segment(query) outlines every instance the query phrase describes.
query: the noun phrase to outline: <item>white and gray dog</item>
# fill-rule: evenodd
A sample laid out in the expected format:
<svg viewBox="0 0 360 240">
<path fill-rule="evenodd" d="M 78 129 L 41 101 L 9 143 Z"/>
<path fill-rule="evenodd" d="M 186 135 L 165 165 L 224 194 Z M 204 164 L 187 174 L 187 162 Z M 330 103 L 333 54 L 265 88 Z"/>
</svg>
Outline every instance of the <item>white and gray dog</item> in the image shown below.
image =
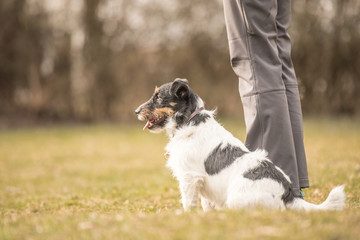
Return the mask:
<svg viewBox="0 0 360 240">
<path fill-rule="evenodd" d="M 172 170 L 174 176 L 179 182 L 183 206 L 186 211 L 197 206 L 199 197 L 201 197 L 201 205 L 204 210 L 228 208 L 233 209 L 259 206 L 271 209 L 322 210 L 341 210 L 345 205 L 345 195 L 343 186 L 335 187 L 324 202 L 318 205 L 309 203 L 293 194 L 289 177 L 279 168 L 274 165 L 267 157 L 266 151 L 262 150 L 250 152 L 243 143 L 220 125 L 214 118 L 214 111 L 204 110 L 204 103 L 201 98 L 192 91 L 186 79 L 175 79 L 174 81 L 155 88 L 153 96 L 136 110 L 139 120 L 147 122 L 144 128 L 156 133 L 165 130 L 170 139 L 166 147 L 168 158 L 167 166 Z"/>
</svg>

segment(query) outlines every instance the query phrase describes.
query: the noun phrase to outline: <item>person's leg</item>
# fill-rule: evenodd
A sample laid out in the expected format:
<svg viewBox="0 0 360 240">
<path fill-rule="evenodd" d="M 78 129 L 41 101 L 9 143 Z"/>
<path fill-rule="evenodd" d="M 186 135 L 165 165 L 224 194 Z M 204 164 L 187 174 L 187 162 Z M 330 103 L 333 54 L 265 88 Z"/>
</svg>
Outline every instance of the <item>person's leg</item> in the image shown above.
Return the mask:
<svg viewBox="0 0 360 240">
<path fill-rule="evenodd" d="M 276 19 L 277 31 L 277 43 L 279 55 L 282 63 L 282 78 L 286 89 L 286 93 L 290 117 L 295 148 L 299 179 L 300 188 L 305 188 L 309 187 L 309 184 L 306 158 L 303 137 L 303 123 L 300 99 L 297 81 L 291 58 L 291 42 L 290 37 L 287 31 L 289 27 L 291 19 L 291 0 L 282 0 L 278 2 L 278 11 Z"/>
<path fill-rule="evenodd" d="M 298 170 L 291 124 L 285 86 L 282 77 L 282 63 L 278 53 L 276 20 L 277 12 L 277 0 L 223 0 L 224 5 L 225 19 L 229 44 L 231 63 L 232 67 L 239 79 L 239 89 L 241 98 L 243 105 L 247 135 L 245 143 L 251 151 L 260 148 L 267 150 L 272 161 L 284 171 L 291 179 L 293 188 L 295 194 L 299 195 L 299 183 Z"/>
</svg>

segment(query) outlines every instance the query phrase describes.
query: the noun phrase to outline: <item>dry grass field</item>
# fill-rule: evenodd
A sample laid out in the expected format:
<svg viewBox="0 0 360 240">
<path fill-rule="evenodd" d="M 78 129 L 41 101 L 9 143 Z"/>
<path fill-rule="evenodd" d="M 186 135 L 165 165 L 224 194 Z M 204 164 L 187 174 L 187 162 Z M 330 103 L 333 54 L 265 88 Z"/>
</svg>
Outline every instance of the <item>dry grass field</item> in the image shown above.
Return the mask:
<svg viewBox="0 0 360 240">
<path fill-rule="evenodd" d="M 186 213 L 182 211 L 177 183 L 165 167 L 164 148 L 168 139 L 164 134 L 156 135 L 141 131 L 142 125 L 66 126 L 26 129 L 0 131 L 0 239 L 160 239 L 360 239 L 360 121 L 345 119 L 324 119 L 305 119 L 305 141 L 311 185 L 310 189 L 305 190 L 305 199 L 309 201 L 319 203 L 325 199 L 331 188 L 337 185 L 346 184 L 347 203 L 346 210 L 339 212 L 315 212 L 309 213 L 289 211 L 245 210 L 231 211 L 227 210 L 204 213 L 201 209 Z M 244 140 L 244 128 L 242 123 L 231 120 L 220 121 L 235 135 Z"/>
</svg>

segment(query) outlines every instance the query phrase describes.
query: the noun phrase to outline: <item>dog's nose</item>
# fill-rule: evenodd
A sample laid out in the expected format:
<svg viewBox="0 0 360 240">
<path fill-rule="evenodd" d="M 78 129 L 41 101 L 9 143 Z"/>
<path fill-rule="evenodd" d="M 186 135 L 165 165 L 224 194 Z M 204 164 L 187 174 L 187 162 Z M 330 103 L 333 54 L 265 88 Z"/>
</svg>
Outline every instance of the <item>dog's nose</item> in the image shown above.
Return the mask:
<svg viewBox="0 0 360 240">
<path fill-rule="evenodd" d="M 135 113 L 138 115 L 140 113 L 141 109 L 139 108 L 135 110 Z"/>
</svg>

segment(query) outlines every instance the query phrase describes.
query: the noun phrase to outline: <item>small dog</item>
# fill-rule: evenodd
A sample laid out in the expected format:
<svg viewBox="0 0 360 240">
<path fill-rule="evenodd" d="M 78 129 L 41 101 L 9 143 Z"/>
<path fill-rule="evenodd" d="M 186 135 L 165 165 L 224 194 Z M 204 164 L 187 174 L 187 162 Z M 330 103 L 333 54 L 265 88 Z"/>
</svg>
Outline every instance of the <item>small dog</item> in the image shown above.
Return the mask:
<svg viewBox="0 0 360 240">
<path fill-rule="evenodd" d="M 172 171 L 179 183 L 184 211 L 197 207 L 199 196 L 201 197 L 201 203 L 203 210 L 230 208 L 231 209 L 246 208 L 259 206 L 271 209 L 278 209 L 283 210 L 287 208 L 299 210 L 341 210 L 345 205 L 345 199 L 344 186 L 338 186 L 331 191 L 328 197 L 322 204 L 316 205 L 307 202 L 300 197 L 295 196 L 292 191 L 290 178 L 279 168 L 274 165 L 267 157 L 267 153 L 263 150 L 250 152 L 243 143 L 222 127 L 214 118 L 214 111 L 205 110 L 203 100 L 191 90 L 187 80 L 178 78 L 171 82 L 155 88 L 153 96 L 136 110 L 139 120 L 147 122 L 143 128 L 156 133 L 165 130 L 170 139 L 166 147 L 168 158 L 167 165 Z"/>
</svg>

